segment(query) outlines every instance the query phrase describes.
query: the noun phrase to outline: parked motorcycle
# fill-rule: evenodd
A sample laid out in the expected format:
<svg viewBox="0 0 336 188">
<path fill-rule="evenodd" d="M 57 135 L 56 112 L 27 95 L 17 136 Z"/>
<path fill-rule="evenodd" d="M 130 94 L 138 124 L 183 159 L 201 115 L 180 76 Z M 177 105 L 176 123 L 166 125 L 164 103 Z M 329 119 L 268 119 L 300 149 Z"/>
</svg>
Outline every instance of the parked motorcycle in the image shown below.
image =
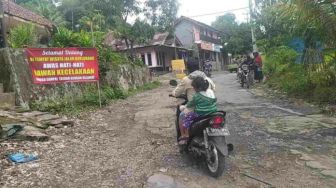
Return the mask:
<svg viewBox="0 0 336 188">
<path fill-rule="evenodd" d="M 230 135 L 229 131 L 225 123 L 226 112 L 222 111 L 218 111 L 209 115 L 197 118 L 192 124 L 189 130 L 189 138 L 186 145 L 179 145 L 181 153 L 193 154 L 196 157 L 200 157 L 205 160 L 206 164 L 209 174 L 213 177 L 219 177 L 223 173 L 225 166 L 225 157 L 227 157 L 229 152 L 233 150 L 233 144 L 226 144 L 226 137 Z M 183 99 L 183 103 L 177 106 L 176 115 L 176 124 L 177 140 L 181 135 L 179 127 L 180 105 L 185 105 L 187 102 L 187 97 L 185 96 L 176 97 L 176 98 Z"/>
<path fill-rule="evenodd" d="M 250 87 L 253 81 L 253 78 L 250 76 L 252 76 L 250 71 L 250 66 L 245 64 L 241 66 L 241 70 L 239 74 L 240 74 L 240 83 L 243 88 L 244 86 L 244 85 L 248 88 Z"/>
</svg>

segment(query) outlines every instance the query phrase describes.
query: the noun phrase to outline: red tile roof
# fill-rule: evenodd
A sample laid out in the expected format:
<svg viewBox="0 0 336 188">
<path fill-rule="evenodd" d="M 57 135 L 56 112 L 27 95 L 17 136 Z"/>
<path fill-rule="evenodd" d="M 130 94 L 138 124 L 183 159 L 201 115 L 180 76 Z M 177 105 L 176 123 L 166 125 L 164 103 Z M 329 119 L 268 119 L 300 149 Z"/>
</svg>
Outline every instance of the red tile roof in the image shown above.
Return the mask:
<svg viewBox="0 0 336 188">
<path fill-rule="evenodd" d="M 2 0 L 2 6 L 5 14 L 6 14 L 18 17 L 25 20 L 33 22 L 40 25 L 47 26 L 47 27 L 52 28 L 53 27 L 53 23 L 47 19 L 25 8 L 24 8 L 17 4 L 9 0 Z"/>
</svg>

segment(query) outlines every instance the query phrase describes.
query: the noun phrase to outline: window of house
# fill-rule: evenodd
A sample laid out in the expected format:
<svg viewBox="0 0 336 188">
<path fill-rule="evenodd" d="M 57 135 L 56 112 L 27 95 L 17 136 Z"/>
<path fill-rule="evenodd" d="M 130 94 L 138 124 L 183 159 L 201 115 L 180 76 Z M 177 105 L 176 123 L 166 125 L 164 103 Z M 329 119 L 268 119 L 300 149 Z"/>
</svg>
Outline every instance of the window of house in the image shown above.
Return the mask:
<svg viewBox="0 0 336 188">
<path fill-rule="evenodd" d="M 146 54 L 141 54 L 141 59 L 144 64 L 146 64 L 145 55 Z"/>
<path fill-rule="evenodd" d="M 156 52 L 156 55 L 157 65 L 160 65 L 160 52 Z"/>
<path fill-rule="evenodd" d="M 165 61 L 165 57 L 164 52 L 158 52 L 156 53 L 157 61 L 158 66 L 163 66 L 165 62 L 163 61 Z"/>
<path fill-rule="evenodd" d="M 148 53 L 147 56 L 148 66 L 152 66 L 152 60 L 151 53 Z"/>
<path fill-rule="evenodd" d="M 213 33 L 213 37 L 214 39 L 218 39 L 218 34 L 217 33 Z"/>
<path fill-rule="evenodd" d="M 162 57 L 162 65 L 165 65 L 165 53 L 163 51 L 161 55 Z"/>
<path fill-rule="evenodd" d="M 210 37 L 212 37 L 212 33 L 213 32 L 209 31 L 207 36 Z"/>
<path fill-rule="evenodd" d="M 204 34 L 205 30 L 202 28 L 200 28 L 200 34 Z"/>
</svg>

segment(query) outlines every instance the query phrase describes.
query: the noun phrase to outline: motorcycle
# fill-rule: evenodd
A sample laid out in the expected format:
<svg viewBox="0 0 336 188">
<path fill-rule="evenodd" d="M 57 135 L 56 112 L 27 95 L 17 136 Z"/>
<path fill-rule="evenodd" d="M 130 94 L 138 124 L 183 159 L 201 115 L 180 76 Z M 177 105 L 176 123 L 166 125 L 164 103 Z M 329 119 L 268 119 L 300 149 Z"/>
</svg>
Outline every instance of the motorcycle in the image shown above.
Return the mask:
<svg viewBox="0 0 336 188">
<path fill-rule="evenodd" d="M 203 69 L 203 70 L 206 75 L 206 76 L 210 78 L 212 73 L 212 65 L 208 62 L 204 64 Z"/>
<path fill-rule="evenodd" d="M 217 177 L 221 176 L 224 171 L 225 165 L 225 159 L 228 155 L 233 149 L 233 144 L 226 144 L 226 137 L 230 135 L 230 133 L 225 123 L 226 112 L 222 111 L 218 111 L 209 115 L 197 118 L 192 124 L 189 130 L 189 138 L 186 145 L 179 145 L 181 154 L 182 153 L 192 154 L 196 157 L 200 157 L 205 160 L 206 165 L 209 173 L 212 177 Z M 176 112 L 176 122 L 177 141 L 181 135 L 179 127 L 180 105 L 178 105 Z M 187 102 L 187 97 L 185 96 L 176 97 L 176 98 L 185 100 L 181 105 L 185 105 Z"/>
<path fill-rule="evenodd" d="M 206 68 L 205 67 L 204 72 L 206 75 L 206 76 L 210 78 L 211 76 L 211 69 L 210 68 Z"/>
<path fill-rule="evenodd" d="M 249 88 L 253 81 L 251 81 L 251 79 L 250 66 L 245 64 L 241 66 L 240 77 L 240 81 L 241 87 L 244 87 L 245 84 L 247 88 Z"/>
</svg>

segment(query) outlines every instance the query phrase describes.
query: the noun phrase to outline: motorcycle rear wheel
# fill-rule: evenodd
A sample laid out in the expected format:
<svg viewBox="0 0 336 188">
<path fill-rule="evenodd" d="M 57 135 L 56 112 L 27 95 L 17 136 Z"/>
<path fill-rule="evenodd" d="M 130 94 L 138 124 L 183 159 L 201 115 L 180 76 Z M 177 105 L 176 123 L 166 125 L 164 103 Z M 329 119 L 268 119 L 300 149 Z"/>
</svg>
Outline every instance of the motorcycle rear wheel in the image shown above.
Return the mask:
<svg viewBox="0 0 336 188">
<path fill-rule="evenodd" d="M 210 160 L 207 160 L 206 163 L 209 174 L 213 177 L 216 178 L 222 175 L 224 171 L 225 167 L 225 156 L 218 150 L 217 149 L 214 143 L 210 141 L 209 144 L 210 156 Z"/>
</svg>

